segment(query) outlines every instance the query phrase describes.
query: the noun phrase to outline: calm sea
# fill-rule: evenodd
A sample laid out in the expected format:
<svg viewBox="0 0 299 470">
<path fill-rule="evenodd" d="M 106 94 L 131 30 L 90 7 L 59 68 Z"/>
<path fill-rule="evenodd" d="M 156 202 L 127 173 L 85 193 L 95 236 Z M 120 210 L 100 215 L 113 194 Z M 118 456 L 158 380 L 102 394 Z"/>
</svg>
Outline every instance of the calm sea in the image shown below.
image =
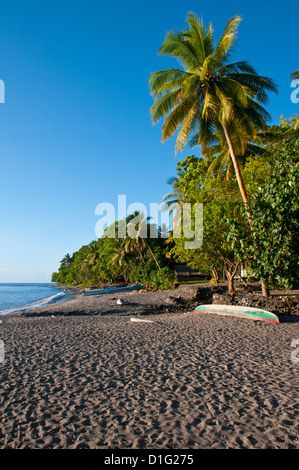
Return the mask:
<svg viewBox="0 0 299 470">
<path fill-rule="evenodd" d="M 16 313 L 22 310 L 29 310 L 43 307 L 48 304 L 59 301 L 63 301 L 67 296 L 63 288 L 56 288 L 54 283 L 0 283 L 0 315 Z"/>
</svg>

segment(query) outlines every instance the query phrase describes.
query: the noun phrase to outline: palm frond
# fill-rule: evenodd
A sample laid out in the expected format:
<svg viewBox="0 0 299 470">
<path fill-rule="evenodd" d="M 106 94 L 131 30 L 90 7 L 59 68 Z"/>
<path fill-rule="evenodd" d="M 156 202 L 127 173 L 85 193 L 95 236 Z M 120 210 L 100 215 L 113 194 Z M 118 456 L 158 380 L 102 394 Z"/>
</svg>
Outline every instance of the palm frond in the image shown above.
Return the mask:
<svg viewBox="0 0 299 470">
<path fill-rule="evenodd" d="M 231 97 L 234 101 L 234 102 L 243 107 L 248 107 L 248 99 L 250 95 L 251 97 L 251 91 L 247 86 L 243 84 L 238 81 L 228 77 L 223 77 L 221 81 L 221 88 L 225 93 L 227 95 Z"/>
<path fill-rule="evenodd" d="M 162 141 L 165 142 L 170 136 L 174 135 L 177 130 L 181 124 L 188 115 L 197 97 L 196 93 L 193 93 L 177 105 L 173 110 L 166 118 L 163 125 L 162 130 Z"/>
<path fill-rule="evenodd" d="M 197 57 L 192 45 L 190 41 L 186 38 L 184 34 L 175 32 L 169 32 L 166 37 L 163 46 L 160 48 L 159 53 L 161 55 L 169 55 L 177 59 L 186 69 L 196 69 L 200 64 Z"/>
<path fill-rule="evenodd" d="M 157 72 L 153 72 L 150 76 L 149 82 L 151 95 L 155 98 L 162 94 L 166 92 L 171 92 L 180 89 L 183 83 L 189 75 L 193 75 L 187 72 L 177 69 L 170 69 Z"/>
<path fill-rule="evenodd" d="M 218 118 L 221 124 L 229 122 L 231 118 L 233 110 L 234 103 L 230 96 L 228 95 L 215 83 L 214 87 L 215 93 L 219 101 L 219 109 Z"/>
<path fill-rule="evenodd" d="M 209 89 L 205 94 L 204 99 L 202 110 L 202 118 L 206 117 L 210 120 L 214 120 L 217 119 L 220 104 L 219 99 L 215 93 L 212 92 L 211 93 Z"/>
<path fill-rule="evenodd" d="M 226 62 L 230 50 L 235 43 L 237 38 L 237 29 L 241 21 L 242 17 L 240 15 L 236 15 L 230 19 L 227 23 L 223 33 L 219 41 L 215 51 L 215 56 L 218 60 L 222 60 Z"/>
<path fill-rule="evenodd" d="M 178 95 L 178 91 L 174 91 L 167 94 L 158 99 L 152 106 L 150 110 L 153 124 L 154 124 L 162 118 L 166 116 L 174 110 L 180 101 Z"/>
<path fill-rule="evenodd" d="M 290 79 L 291 81 L 297 79 L 299 79 L 299 71 L 295 71 L 294 73 L 293 71 L 290 75 Z"/>
<path fill-rule="evenodd" d="M 239 61 L 229 64 L 225 65 L 219 68 L 218 73 L 221 76 L 227 76 L 228 74 L 235 73 L 245 73 L 255 75 L 257 74 L 255 68 L 246 61 Z"/>
<path fill-rule="evenodd" d="M 184 147 L 188 140 L 190 133 L 190 132 L 194 126 L 195 121 L 200 105 L 198 101 L 199 100 L 195 100 L 188 114 L 185 118 L 177 136 L 175 148 L 175 153 L 177 154 L 178 150 L 183 151 Z"/>
<path fill-rule="evenodd" d="M 256 93 L 257 100 L 267 105 L 268 99 L 267 92 L 271 92 L 278 93 L 278 89 L 276 84 L 271 78 L 259 76 L 258 74 L 238 73 L 230 73 L 226 75 L 226 76 L 235 80 L 242 84 L 247 86 L 251 88 L 252 92 Z"/>
<path fill-rule="evenodd" d="M 190 148 L 193 148 L 197 146 L 202 146 L 203 152 L 211 145 L 215 142 L 216 138 L 215 133 L 215 123 L 207 118 L 202 118 L 201 115 L 198 119 L 198 128 L 196 132 L 190 136 L 188 143 Z"/>
<path fill-rule="evenodd" d="M 190 29 L 188 32 L 188 37 L 194 48 L 199 63 L 202 65 L 207 57 L 213 54 L 214 50 L 213 41 L 213 31 L 211 23 L 207 29 L 204 24 L 202 18 L 200 21 L 194 13 L 188 13 L 186 21 L 188 22 Z"/>
</svg>

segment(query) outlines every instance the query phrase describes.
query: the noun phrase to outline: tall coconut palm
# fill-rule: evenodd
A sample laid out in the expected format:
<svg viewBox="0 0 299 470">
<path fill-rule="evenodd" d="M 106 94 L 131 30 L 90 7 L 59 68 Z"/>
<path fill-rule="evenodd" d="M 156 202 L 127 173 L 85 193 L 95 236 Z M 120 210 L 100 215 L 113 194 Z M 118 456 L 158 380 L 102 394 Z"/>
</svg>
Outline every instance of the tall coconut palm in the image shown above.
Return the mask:
<svg viewBox="0 0 299 470">
<path fill-rule="evenodd" d="M 143 264 L 145 264 L 145 261 L 142 252 L 144 248 L 143 242 L 142 239 L 137 238 L 139 239 L 128 237 L 127 236 L 124 240 L 124 249 L 127 254 L 136 252 L 137 250 L 138 252 Z"/>
<path fill-rule="evenodd" d="M 88 252 L 86 257 L 85 260 L 89 265 L 94 265 L 99 258 L 99 249 L 98 244 L 96 241 L 92 241 L 88 247 Z"/>
<path fill-rule="evenodd" d="M 159 228 L 159 236 L 164 239 L 165 239 L 169 238 L 169 234 L 171 230 L 170 226 L 164 223 L 163 222 Z"/>
<path fill-rule="evenodd" d="M 177 177 L 172 177 L 167 180 L 167 184 L 171 185 L 173 189 L 172 192 L 166 194 L 163 198 L 164 205 L 161 207 L 164 212 L 168 211 L 168 218 L 171 214 L 173 215 L 172 224 L 173 229 L 175 234 L 176 232 L 180 237 L 181 232 L 181 228 L 182 206 L 184 202 L 185 196 L 180 187 L 180 177 L 183 175 L 180 172 Z"/>
<path fill-rule="evenodd" d="M 177 175 L 179 176 L 171 177 L 167 180 L 167 184 L 172 186 L 172 192 L 168 193 L 163 197 L 163 202 L 166 204 L 163 208 L 163 210 L 174 208 L 172 207 L 176 205 L 181 205 L 185 197 L 180 188 L 180 174 Z"/>
<path fill-rule="evenodd" d="M 74 258 L 68 253 L 67 253 L 65 257 L 62 259 L 60 263 L 61 263 L 61 267 L 70 267 L 72 263 Z"/>
<path fill-rule="evenodd" d="M 133 252 L 137 250 L 144 265 L 145 261 L 142 253 L 145 247 L 145 242 L 144 240 L 146 236 L 147 226 L 143 219 L 144 219 L 143 215 L 144 214 L 140 215 L 140 211 L 136 211 L 130 215 L 126 219 L 128 236 L 125 238 L 124 243 L 125 251 L 128 253 Z"/>
<path fill-rule="evenodd" d="M 126 273 L 126 267 L 129 267 L 133 272 L 135 269 L 130 259 L 130 255 L 126 249 L 125 248 L 125 240 L 120 241 L 115 247 L 113 251 L 112 260 L 112 262 L 115 266 L 122 267 L 123 274 L 127 278 L 124 280 L 128 280 L 128 273 Z"/>
<path fill-rule="evenodd" d="M 277 92 L 277 88 L 274 82 L 270 78 L 259 76 L 254 68 L 245 61 L 229 63 L 230 54 L 236 41 L 238 24 L 242 21 L 240 16 L 235 16 L 229 20 L 217 45 L 215 43 L 212 26 L 207 27 L 199 20 L 195 14 L 189 13 L 187 17 L 189 28 L 180 32 L 169 32 L 160 50 L 160 55 L 170 55 L 179 61 L 184 69 L 168 69 L 152 73 L 150 77 L 150 89 L 155 101 L 151 109 L 153 123 L 165 118 L 162 130 L 162 141 L 164 142 L 178 131 L 175 148 L 176 152 L 183 149 L 188 141 L 202 147 L 203 154 L 216 140 L 216 131 L 223 133 L 228 147 L 243 200 L 247 207 L 248 200 L 234 146 L 235 140 L 253 141 L 259 129 L 263 128 L 270 117 L 262 105 L 267 103 L 269 91 Z"/>
<path fill-rule="evenodd" d="M 127 246 L 131 246 L 134 250 L 134 244 L 138 251 L 144 264 L 146 264 L 142 255 L 142 251 L 146 248 L 149 250 L 159 270 L 161 269 L 158 261 L 151 248 L 147 238 L 148 229 L 150 228 L 150 224 L 148 224 L 149 217 L 146 217 L 144 213 L 137 210 L 134 214 L 134 218 L 130 218 L 127 228 L 130 237 L 127 242 Z"/>
</svg>

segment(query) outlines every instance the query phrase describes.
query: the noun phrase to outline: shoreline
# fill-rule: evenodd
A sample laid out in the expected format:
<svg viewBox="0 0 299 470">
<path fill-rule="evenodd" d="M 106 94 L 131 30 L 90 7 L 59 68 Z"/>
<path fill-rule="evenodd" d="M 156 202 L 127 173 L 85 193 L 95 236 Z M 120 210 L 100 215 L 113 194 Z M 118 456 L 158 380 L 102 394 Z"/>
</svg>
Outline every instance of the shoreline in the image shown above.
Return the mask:
<svg viewBox="0 0 299 470">
<path fill-rule="evenodd" d="M 57 289 L 61 289 L 61 292 L 59 292 L 53 296 L 43 298 L 31 301 L 31 302 L 7 308 L 0 309 L 0 317 L 5 317 L 8 315 L 22 314 L 27 311 L 30 312 L 37 311 L 41 309 L 46 308 L 52 305 L 61 304 L 68 301 L 70 297 L 74 294 L 70 292 L 65 293 L 65 291 L 63 288 L 54 286 Z"/>
<path fill-rule="evenodd" d="M 27 309 L 19 314 L 28 317 L 34 316 L 63 315 L 91 315 L 125 314 L 130 315 L 135 314 L 144 315 L 162 313 L 172 313 L 192 310 L 199 304 L 228 304 L 261 308 L 275 313 L 281 321 L 299 321 L 299 289 L 288 292 L 282 291 L 271 291 L 268 299 L 264 298 L 257 283 L 251 283 L 246 290 L 241 284 L 237 285 L 235 296 L 228 295 L 226 283 L 213 284 L 209 283 L 201 283 L 199 284 L 181 284 L 177 288 L 163 291 L 142 291 L 118 292 L 101 295 L 89 296 L 83 296 L 84 287 L 78 287 L 62 286 L 67 292 L 67 298 L 60 302 L 55 302 L 40 308 L 32 310 Z"/>
</svg>

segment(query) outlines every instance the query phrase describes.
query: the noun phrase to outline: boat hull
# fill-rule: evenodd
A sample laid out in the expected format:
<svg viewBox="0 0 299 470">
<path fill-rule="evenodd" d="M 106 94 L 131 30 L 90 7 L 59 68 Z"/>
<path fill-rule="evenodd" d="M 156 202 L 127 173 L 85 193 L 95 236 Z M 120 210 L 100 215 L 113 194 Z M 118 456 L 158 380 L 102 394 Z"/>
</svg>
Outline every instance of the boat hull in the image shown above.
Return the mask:
<svg viewBox="0 0 299 470">
<path fill-rule="evenodd" d="M 132 285 L 134 286 L 114 287 L 107 287 L 107 288 L 96 291 L 84 291 L 83 294 L 88 296 L 91 295 L 92 295 L 113 294 L 117 292 L 125 292 L 129 291 L 138 290 L 142 289 L 144 287 L 141 285 Z"/>
<path fill-rule="evenodd" d="M 279 320 L 277 316 L 271 312 L 261 309 L 249 307 L 233 306 L 227 305 L 223 305 L 210 304 L 206 305 L 200 305 L 196 307 L 194 311 L 198 313 L 206 313 L 215 314 L 223 316 L 230 316 L 242 318 L 249 319 L 257 321 L 264 321 L 279 324 Z"/>
<path fill-rule="evenodd" d="M 102 290 L 103 289 L 109 288 L 120 287 L 124 287 L 128 285 L 127 283 L 120 283 L 116 284 L 108 284 L 100 286 Z M 99 290 L 98 288 L 97 290 Z"/>
</svg>

